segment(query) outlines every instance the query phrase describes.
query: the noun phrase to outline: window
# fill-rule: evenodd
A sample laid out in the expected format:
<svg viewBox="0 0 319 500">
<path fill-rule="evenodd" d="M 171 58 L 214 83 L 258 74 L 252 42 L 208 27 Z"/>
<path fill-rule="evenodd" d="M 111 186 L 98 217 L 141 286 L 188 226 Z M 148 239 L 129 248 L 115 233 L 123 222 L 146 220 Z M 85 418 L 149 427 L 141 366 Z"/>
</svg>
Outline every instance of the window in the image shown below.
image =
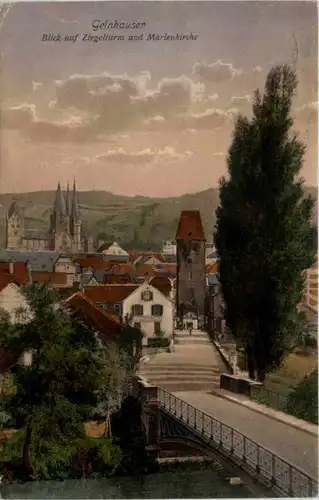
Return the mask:
<svg viewBox="0 0 319 500">
<path fill-rule="evenodd" d="M 155 316 L 162 316 L 163 314 L 163 306 L 159 304 L 154 304 L 156 305 L 152 305 L 152 315 Z"/>
<path fill-rule="evenodd" d="M 199 244 L 198 243 L 194 243 L 193 245 L 193 249 L 195 252 L 199 252 Z"/>
<path fill-rule="evenodd" d="M 134 322 L 133 327 L 139 330 L 141 330 L 141 323 L 139 322 Z"/>
<path fill-rule="evenodd" d="M 139 304 L 134 304 L 131 309 L 133 317 L 134 316 L 143 316 L 143 306 Z"/>
<path fill-rule="evenodd" d="M 154 334 L 157 335 L 161 333 L 161 323 L 159 322 L 154 322 Z"/>
<path fill-rule="evenodd" d="M 141 297 L 143 301 L 149 301 L 153 300 L 153 293 L 151 291 L 147 290 L 143 292 L 142 291 Z"/>
</svg>

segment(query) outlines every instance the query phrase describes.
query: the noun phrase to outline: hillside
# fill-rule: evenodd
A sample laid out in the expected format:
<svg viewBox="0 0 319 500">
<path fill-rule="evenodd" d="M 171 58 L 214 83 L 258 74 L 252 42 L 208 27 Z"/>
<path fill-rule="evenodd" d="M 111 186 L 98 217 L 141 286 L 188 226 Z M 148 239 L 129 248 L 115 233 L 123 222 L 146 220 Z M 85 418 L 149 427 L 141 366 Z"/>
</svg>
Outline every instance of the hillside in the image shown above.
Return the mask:
<svg viewBox="0 0 319 500">
<path fill-rule="evenodd" d="M 79 192 L 79 199 L 82 218 L 87 227 L 89 234 L 96 238 L 100 237 L 108 241 L 117 241 L 123 244 L 128 248 L 137 247 L 141 249 L 151 247 L 155 249 L 160 247 L 164 240 L 174 239 L 180 214 L 183 209 L 199 209 L 201 213 L 207 240 L 211 240 L 213 228 L 215 221 L 215 213 L 219 200 L 217 187 L 200 192 L 173 198 L 149 198 L 140 196 L 130 197 L 113 194 L 109 192 L 97 191 Z M 26 218 L 26 228 L 33 229 L 48 229 L 50 211 L 53 204 L 55 192 L 51 191 L 18 194 L 14 195 Z M 0 246 L 4 244 L 5 215 L 11 203 L 13 194 L 0 194 Z M 317 188 L 306 188 L 306 193 L 312 195 L 317 201 Z"/>
</svg>

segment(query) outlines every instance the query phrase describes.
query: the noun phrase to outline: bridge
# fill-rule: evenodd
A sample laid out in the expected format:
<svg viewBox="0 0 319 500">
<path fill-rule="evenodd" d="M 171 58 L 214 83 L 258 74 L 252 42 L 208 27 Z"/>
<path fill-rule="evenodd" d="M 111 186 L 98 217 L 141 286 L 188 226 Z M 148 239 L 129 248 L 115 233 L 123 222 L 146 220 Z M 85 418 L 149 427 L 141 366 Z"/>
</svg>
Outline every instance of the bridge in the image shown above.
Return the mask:
<svg viewBox="0 0 319 500">
<path fill-rule="evenodd" d="M 217 456 L 231 464 L 234 468 L 247 474 L 255 481 L 276 496 L 303 497 L 316 497 L 318 493 L 318 483 L 315 474 L 310 475 L 232 427 L 222 422 L 171 393 L 148 383 L 140 377 L 139 382 L 139 396 L 143 404 L 143 410 L 144 420 L 147 431 L 148 449 L 157 454 L 166 443 L 183 444 L 207 456 Z"/>
</svg>

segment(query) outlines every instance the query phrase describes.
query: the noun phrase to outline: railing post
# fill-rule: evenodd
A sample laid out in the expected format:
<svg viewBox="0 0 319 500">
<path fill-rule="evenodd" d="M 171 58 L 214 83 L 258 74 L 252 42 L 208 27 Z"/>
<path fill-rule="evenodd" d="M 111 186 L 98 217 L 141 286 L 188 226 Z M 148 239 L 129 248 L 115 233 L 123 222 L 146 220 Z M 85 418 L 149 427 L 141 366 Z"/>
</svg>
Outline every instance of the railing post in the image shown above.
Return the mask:
<svg viewBox="0 0 319 500">
<path fill-rule="evenodd" d="M 221 448 L 222 444 L 222 423 L 220 423 L 220 441 L 219 445 Z"/>
<path fill-rule="evenodd" d="M 196 410 L 195 408 L 194 415 L 194 429 L 197 430 L 196 415 Z"/>
<path fill-rule="evenodd" d="M 204 436 L 205 429 L 204 428 L 204 413 L 202 413 L 202 435 Z"/>
<path fill-rule="evenodd" d="M 271 456 L 272 466 L 272 477 L 271 481 L 274 486 L 276 485 L 276 460 L 275 455 L 272 454 Z"/>
<path fill-rule="evenodd" d="M 312 486 L 312 480 L 309 476 L 308 481 L 308 496 L 310 499 L 313 495 Z"/>
<path fill-rule="evenodd" d="M 289 496 L 292 497 L 293 497 L 292 479 L 292 467 L 291 465 L 287 466 L 289 467 L 288 472 L 289 470 Z"/>
<path fill-rule="evenodd" d="M 180 416 L 180 420 L 183 420 L 183 401 L 181 401 L 181 405 Z"/>
<path fill-rule="evenodd" d="M 258 444 L 257 446 L 257 458 L 256 471 L 259 476 L 260 470 L 260 448 Z"/>
<path fill-rule="evenodd" d="M 233 454 L 234 450 L 234 430 L 235 429 L 231 428 L 231 454 Z"/>
<path fill-rule="evenodd" d="M 247 437 L 243 436 L 244 440 L 243 445 L 243 462 L 246 463 L 247 445 L 246 447 L 246 438 Z"/>
</svg>

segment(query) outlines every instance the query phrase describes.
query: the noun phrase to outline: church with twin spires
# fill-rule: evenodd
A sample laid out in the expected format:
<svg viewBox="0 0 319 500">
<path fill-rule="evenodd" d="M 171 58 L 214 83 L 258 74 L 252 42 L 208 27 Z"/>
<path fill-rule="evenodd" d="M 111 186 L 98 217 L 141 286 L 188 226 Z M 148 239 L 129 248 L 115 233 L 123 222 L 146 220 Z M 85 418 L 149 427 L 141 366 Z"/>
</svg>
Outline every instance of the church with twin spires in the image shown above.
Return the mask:
<svg viewBox="0 0 319 500">
<path fill-rule="evenodd" d="M 66 253 L 76 253 L 87 252 L 91 243 L 86 232 L 84 231 L 82 221 L 79 214 L 78 197 L 75 180 L 72 193 L 68 185 L 66 191 L 62 192 L 60 181 L 58 184 L 53 205 L 50 216 L 49 228 L 47 232 L 36 230 L 25 229 L 25 219 L 22 211 L 15 200 L 13 200 L 6 217 L 6 250 L 34 251 L 54 251 Z"/>
</svg>

